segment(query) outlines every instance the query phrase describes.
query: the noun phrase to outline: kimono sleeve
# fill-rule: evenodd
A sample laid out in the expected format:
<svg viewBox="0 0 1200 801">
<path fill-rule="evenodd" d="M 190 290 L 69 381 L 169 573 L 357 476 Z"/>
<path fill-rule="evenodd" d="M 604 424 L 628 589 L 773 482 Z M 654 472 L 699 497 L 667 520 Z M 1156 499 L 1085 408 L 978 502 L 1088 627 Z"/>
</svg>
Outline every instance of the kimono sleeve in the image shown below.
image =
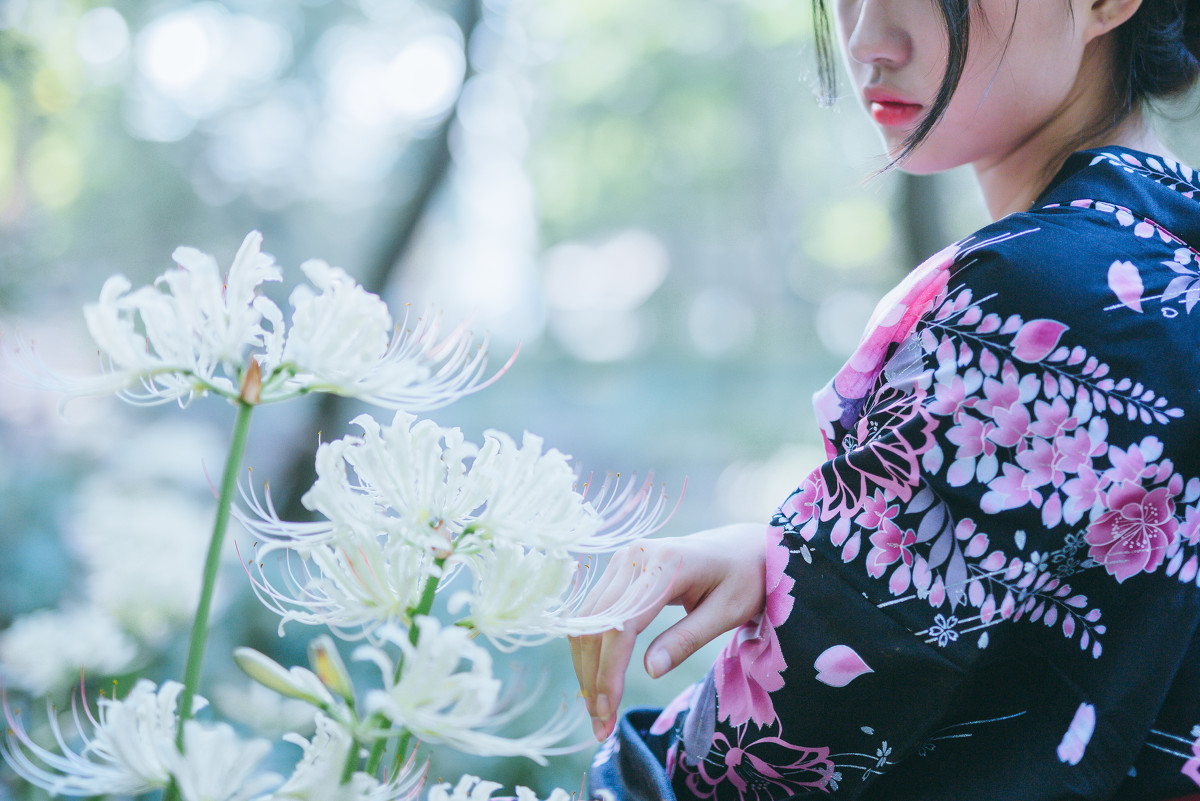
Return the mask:
<svg viewBox="0 0 1200 801">
<path fill-rule="evenodd" d="M 739 630 L 676 722 L 679 742 L 667 765 L 679 798 L 765 799 L 826 792 L 837 798 L 984 799 L 987 780 L 1005 797 L 1107 796 L 1125 778 L 1195 631 L 1199 480 L 1176 451 L 1196 435 L 1176 398 L 1162 395 L 1151 362 L 1119 350 L 1095 313 L 1105 303 L 1104 288 L 1071 287 L 1082 295 L 1064 307 L 1045 286 L 1031 303 L 1016 274 L 976 265 L 965 279 L 958 274 L 903 339 L 890 343 L 869 391 L 860 400 L 827 390 L 827 458 L 782 505 L 766 535 L 768 605 L 762 617 Z"/>
</svg>

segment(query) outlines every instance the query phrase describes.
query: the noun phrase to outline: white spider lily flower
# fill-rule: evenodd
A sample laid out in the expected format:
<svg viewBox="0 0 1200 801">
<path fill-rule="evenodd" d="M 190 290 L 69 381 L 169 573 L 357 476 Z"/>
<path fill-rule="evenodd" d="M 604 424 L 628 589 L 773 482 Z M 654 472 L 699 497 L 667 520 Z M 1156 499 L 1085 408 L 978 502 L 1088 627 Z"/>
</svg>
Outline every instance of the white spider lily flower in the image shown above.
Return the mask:
<svg viewBox="0 0 1200 801">
<path fill-rule="evenodd" d="M 111 276 L 103 285 L 98 302 L 83 309 L 88 330 L 110 367 L 110 375 L 66 382 L 59 388 L 69 397 L 111 391 L 112 383 L 119 383 L 118 393 L 131 402 L 151 404 L 176 401 L 185 406 L 193 397 L 211 392 L 235 399 L 250 349 L 272 349 L 282 331 L 282 315 L 275 303 L 257 293 L 262 283 L 282 279 L 272 256 L 261 252 L 262 235 L 255 231 L 246 236 L 224 279 L 214 258 L 191 247 L 178 247 L 172 255 L 179 269 L 169 270 L 157 279 L 153 287 L 136 288 L 122 275 Z"/>
<path fill-rule="evenodd" d="M 111 276 L 103 285 L 98 302 L 84 307 L 85 320 L 107 368 L 100 376 L 74 379 L 56 375 L 18 335 L 15 348 L 5 350 L 6 360 L 30 383 L 65 395 L 65 400 L 84 395 L 116 393 L 132 403 L 155 404 L 173 401 L 185 405 L 195 397 L 213 393 L 232 401 L 267 404 L 314 392 L 336 393 L 390 409 L 429 410 L 488 386 L 508 365 L 485 380 L 487 336 L 479 342 L 464 325 L 442 336 L 439 316 L 431 314 L 395 325 L 384 301 L 357 285 L 345 272 L 315 259 L 301 266 L 313 287 L 301 285 L 292 294 L 293 317 L 288 331 L 278 305 L 258 293 L 263 283 L 282 279 L 272 256 L 261 252 L 262 235 L 255 231 L 246 236 L 226 276 L 222 277 L 214 258 L 191 247 L 178 247 L 173 255 L 179 269 L 168 270 L 151 285 L 135 289 L 123 275 Z"/>
<path fill-rule="evenodd" d="M 158 689 L 152 682 L 142 679 L 123 700 L 100 698 L 98 719 L 87 712 L 93 731 L 90 738 L 74 704 L 74 722 L 83 747 L 76 751 L 70 748 L 53 712 L 49 716 L 49 724 L 59 748 L 58 754 L 35 743 L 5 701 L 2 707 L 9 730 L 0 751 L 8 765 L 26 781 L 51 793 L 89 796 L 138 794 L 168 785 L 178 753 L 175 746 L 178 697 L 184 687 L 177 682 L 166 682 Z M 193 708 L 201 708 L 205 702 L 197 696 Z"/>
<path fill-rule="evenodd" d="M 606 481 L 593 498 L 588 498 L 590 483 L 580 487 L 569 457 L 554 448 L 543 452 L 543 439 L 526 431 L 520 447 L 505 433 L 492 430 L 485 432 L 485 442 L 471 466 L 469 476 L 481 486 L 487 500 L 470 523 L 480 537 L 495 541 L 504 540 L 532 548 L 558 553 L 606 553 L 655 532 L 664 523 L 665 492 L 655 497 L 650 479 L 635 489 L 630 483 L 622 489 L 618 477 Z"/>
<path fill-rule="evenodd" d="M 386 429 L 364 414 L 353 421 L 364 433 L 321 445 L 316 458 L 317 481 L 303 497 L 304 505 L 328 518 L 326 523 L 290 524 L 279 519 L 271 505 L 243 492 L 251 506 L 250 514 L 239 512 L 239 518 L 257 537 L 304 554 L 318 543 L 329 543 L 356 531 L 360 537 L 381 536 L 400 538 L 445 558 L 457 549 L 476 553 L 490 541 L 503 540 L 558 553 L 590 553 L 610 551 L 656 531 L 664 523 L 665 493 L 654 494 L 650 480 L 638 486 L 611 478 L 590 498 L 589 483 L 580 488 L 567 456 L 556 450 L 543 451 L 542 439 L 527 433 L 520 448 L 507 435 L 488 431 L 483 449 L 465 441 L 459 429 L 448 429 L 401 412 Z"/>
<path fill-rule="evenodd" d="M 415 645 L 410 642 L 408 632 L 393 626 L 380 629 L 376 634 L 402 650 L 402 673 L 397 681 L 395 663 L 383 649 L 366 644 L 355 650 L 355 658 L 375 663 L 383 676 L 384 689 L 369 692 L 364 703 L 367 713 L 380 715 L 392 725 L 404 728 L 423 741 L 444 744 L 464 752 L 484 756 L 524 756 L 544 765 L 548 756 L 582 748 L 556 746 L 574 731 L 580 721 L 579 712 L 564 705 L 541 729 L 521 737 L 506 737 L 481 730 L 508 724 L 534 702 L 530 697 L 521 705 L 508 704 L 501 697 L 501 685 L 492 672 L 491 653 L 472 642 L 470 631 L 454 626 L 443 628 L 435 618 L 421 617 L 415 621 L 419 634 Z M 378 736 L 391 736 L 392 728 L 378 732 Z"/>
<path fill-rule="evenodd" d="M 385 429 L 369 415 L 360 415 L 351 422 L 363 431 L 362 437 L 349 436 L 319 447 L 316 462 L 317 480 L 302 499 L 306 507 L 325 516 L 336 525 L 358 531 L 401 538 L 420 548 L 442 549 L 472 521 L 475 510 L 487 500 L 485 489 L 467 469 L 466 460 L 475 458 L 478 448 L 465 440 L 459 428 L 444 428 L 401 411 Z"/>
<path fill-rule="evenodd" d="M 623 627 L 626 621 L 638 616 L 658 599 L 650 594 L 654 576 L 648 573 L 641 580 L 641 593 L 633 586 L 611 606 L 584 614 L 579 613 L 599 573 L 593 566 L 592 558 L 541 552 L 506 542 L 496 542 L 490 551 L 464 560 L 473 575 L 473 590 L 454 592 L 447 607 L 453 615 L 469 606 L 469 614 L 459 622 L 484 635 L 498 650 L 510 652 L 518 648 L 539 645 L 556 638 L 592 634 Z"/>
<path fill-rule="evenodd" d="M 274 773 L 255 774 L 258 766 L 271 750 L 271 743 L 264 739 L 242 740 L 228 723 L 206 724 L 190 719 L 184 725 L 183 752 L 172 750 L 171 772 L 176 780 L 183 801 L 247 801 L 279 783 L 280 777 Z"/>
<path fill-rule="evenodd" d="M 301 284 L 289 298 L 294 311 L 281 366 L 289 377 L 279 382 L 268 382 L 263 402 L 306 392 L 328 392 L 358 399 L 385 408 L 419 411 L 438 408 L 489 385 L 512 364 L 516 352 L 494 377 L 484 380 L 488 336 L 478 343 L 464 323 L 442 337 L 440 315 L 428 313 L 410 323 L 408 310 L 399 325 L 394 325 L 387 306 L 377 295 L 367 292 L 345 272 L 320 260 L 310 260 L 300 266 L 319 293 Z"/>
<path fill-rule="evenodd" d="M 286 668 L 255 649 L 247 647 L 238 647 L 233 652 L 233 658 L 238 667 L 251 678 L 262 685 L 286 697 L 304 701 L 318 707 L 329 709 L 335 707 L 335 699 L 316 674 L 309 670 L 298 666 Z"/>
<path fill-rule="evenodd" d="M 426 580 L 432 576 L 447 576 L 454 572 L 438 569 L 430 553 L 416 549 L 401 541 L 348 535 L 340 541 L 304 548 L 305 555 L 281 560 L 284 572 L 281 580 L 273 580 L 266 572 L 266 557 L 273 550 L 285 547 L 281 544 L 266 544 L 260 549 L 250 575 L 253 590 L 266 607 L 280 616 L 279 630 L 282 635 L 288 622 L 295 621 L 307 625 L 325 626 L 348 638 L 367 636 L 380 625 L 407 621 L 407 611 L 417 603 Z"/>
<path fill-rule="evenodd" d="M 342 776 L 351 748 L 359 748 L 352 736 L 342 725 L 323 715 L 317 715 L 316 732 L 311 741 L 295 735 L 285 735 L 284 739 L 301 747 L 303 754 L 287 781 L 264 801 L 415 801 L 424 780 L 425 770 L 411 758 L 402 769 L 383 782 L 362 771 L 353 773 L 348 783 L 342 784 Z"/>
<path fill-rule="evenodd" d="M 498 783 L 483 780 L 471 775 L 464 775 L 453 788 L 449 783 L 440 783 L 429 788 L 426 801 L 491 801 L 492 794 L 502 786 Z M 518 801 L 538 801 L 537 794 L 527 787 L 519 786 L 516 789 Z M 544 801 L 571 801 L 572 796 L 564 790 L 557 788 Z"/>
<path fill-rule="evenodd" d="M 320 260 L 309 260 L 300 266 L 313 286 L 300 285 L 291 294 L 292 320 L 282 358 L 302 376 L 309 375 L 332 386 L 352 385 L 370 375 L 388 349 L 394 324 L 385 302 L 377 296 L 364 290 L 347 273 Z M 406 367 L 413 372 L 412 379 L 421 380 L 428 376 L 428 367 L 407 362 Z"/>
</svg>

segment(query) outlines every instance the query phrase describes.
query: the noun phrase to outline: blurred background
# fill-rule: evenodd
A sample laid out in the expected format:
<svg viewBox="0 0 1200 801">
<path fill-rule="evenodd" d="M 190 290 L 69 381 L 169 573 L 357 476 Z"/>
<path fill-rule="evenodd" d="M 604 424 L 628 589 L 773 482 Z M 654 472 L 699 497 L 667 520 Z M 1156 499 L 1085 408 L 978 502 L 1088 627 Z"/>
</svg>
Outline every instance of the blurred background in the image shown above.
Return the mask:
<svg viewBox="0 0 1200 801">
<path fill-rule="evenodd" d="M 808 4 L 781 0 L 297 0 L 158 1 L 0 0 L 0 331 L 21 333 L 56 368 L 88 373 L 98 367 L 79 312 L 113 272 L 144 284 L 167 268 L 175 245 L 192 244 L 228 264 L 246 231 L 260 229 L 286 276 L 270 293 L 282 307 L 304 259 L 317 256 L 344 268 L 397 309 L 432 305 L 490 335 L 494 366 L 520 346 L 516 365 L 490 389 L 429 416 L 476 439 L 488 428 L 539 434 L 591 472 L 652 473 L 682 503 L 666 531 L 673 534 L 768 515 L 821 457 L 809 398 L 851 351 L 875 302 L 908 268 L 987 220 L 969 175 L 883 176 L 879 145 L 852 95 L 821 108 Z M 0 397 L 0 655 L 10 690 L 66 695 L 85 661 L 101 674 L 120 676 L 131 666 L 166 676 L 178 674 L 195 564 L 213 514 L 207 476 L 219 471 L 233 410 L 217 400 L 148 411 L 93 398 L 75 401 L 60 415 L 56 398 L 4 385 Z M 310 633 L 296 626 L 280 641 L 275 620 L 255 604 L 233 553 L 205 690 L 218 707 L 263 729 L 293 725 L 297 712 L 251 691 L 230 666 L 229 647 L 245 642 L 295 664 Z M 355 405 L 311 399 L 258 414 L 246 461 L 292 517 L 310 481 L 315 443 L 346 434 Z M 431 775 L 450 778 L 467 771 L 542 790 L 579 787 L 590 755 L 588 750 L 541 767 L 519 760 L 482 761 L 443 752 Z M 661 705 L 706 669 L 707 658 L 655 683 L 634 668 L 627 702 Z M 566 646 L 556 642 L 527 660 L 548 666 L 547 709 L 574 692 Z M 1166 138 L 1187 161 L 1200 162 L 1200 134 L 1173 108 L 1163 122 Z"/>
</svg>

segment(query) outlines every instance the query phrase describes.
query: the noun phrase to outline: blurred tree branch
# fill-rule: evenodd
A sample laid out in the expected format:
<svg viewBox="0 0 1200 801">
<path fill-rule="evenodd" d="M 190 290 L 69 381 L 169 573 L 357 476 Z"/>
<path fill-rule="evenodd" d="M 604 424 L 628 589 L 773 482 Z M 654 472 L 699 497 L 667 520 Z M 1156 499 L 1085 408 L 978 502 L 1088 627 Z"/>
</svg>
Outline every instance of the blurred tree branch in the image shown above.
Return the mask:
<svg viewBox="0 0 1200 801">
<path fill-rule="evenodd" d="M 405 255 L 411 247 L 422 221 L 428 212 L 437 193 L 449 174 L 452 163 L 450 137 L 458 106 L 457 99 L 435 132 L 418 146 L 423 150 L 423 166 L 416 187 L 407 200 L 400 204 L 395 222 L 382 239 L 375 257 L 357 279 L 366 290 L 380 295 L 392 281 Z M 284 472 L 287 495 L 280 507 L 283 519 L 300 520 L 310 516 L 299 500 L 315 478 L 312 452 L 307 449 L 295 449 Z M 317 402 L 306 433 L 296 438 L 296 442 L 312 442 L 321 431 L 336 430 L 344 423 L 346 399 L 330 394 L 322 394 Z M 470 56 L 471 37 L 482 17 L 482 0 L 462 0 L 452 15 L 462 32 L 465 63 L 464 84 L 474 73 Z"/>
</svg>

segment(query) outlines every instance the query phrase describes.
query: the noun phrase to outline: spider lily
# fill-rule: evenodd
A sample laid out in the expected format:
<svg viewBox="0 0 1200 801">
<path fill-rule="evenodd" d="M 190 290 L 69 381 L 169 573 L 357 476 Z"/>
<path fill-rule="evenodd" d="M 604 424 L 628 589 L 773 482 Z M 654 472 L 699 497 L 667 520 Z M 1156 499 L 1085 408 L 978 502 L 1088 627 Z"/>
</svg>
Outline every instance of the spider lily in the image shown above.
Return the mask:
<svg viewBox="0 0 1200 801">
<path fill-rule="evenodd" d="M 365 710 L 427 742 L 444 744 L 462 751 L 482 756 L 524 756 L 545 765 L 547 755 L 571 752 L 578 748 L 557 746 L 579 725 L 580 712 L 564 705 L 539 730 L 522 737 L 504 737 L 484 730 L 504 725 L 529 708 L 532 697 L 523 704 L 508 704 L 501 696 L 501 683 L 493 675 L 491 653 L 470 641 L 471 633 L 460 627 L 442 627 L 435 618 L 420 616 L 415 623 L 420 635 L 414 645 L 407 631 L 394 626 L 379 630 L 380 639 L 401 649 L 402 669 L 397 677 L 397 665 L 383 649 L 372 645 L 358 646 L 354 659 L 373 662 L 381 672 L 384 688 L 367 693 Z M 378 732 L 377 736 L 392 736 L 395 732 L 390 726 Z"/>
<path fill-rule="evenodd" d="M 336 393 L 386 408 L 420 410 L 434 409 L 486 386 L 508 366 L 486 381 L 486 338 L 479 344 L 463 325 L 442 336 L 439 318 L 428 315 L 410 322 L 408 312 L 397 326 L 384 302 L 355 283 L 346 272 L 315 259 L 301 265 L 312 286 L 301 285 L 291 294 L 292 318 L 289 330 L 277 305 L 259 292 L 263 284 L 283 278 L 272 256 L 261 252 L 262 235 L 252 231 L 244 240 L 224 278 L 214 258 L 191 247 L 178 247 L 172 256 L 179 268 L 167 271 L 151 285 L 135 289 L 124 275 L 111 276 L 103 285 L 98 302 L 84 307 L 85 321 L 108 369 L 99 376 L 75 379 L 56 374 L 21 337 L 5 355 L 17 372 L 32 383 L 70 398 L 112 392 L 135 404 L 188 403 L 195 397 L 213 393 L 234 402 L 270 403 L 314 392 Z"/>
<path fill-rule="evenodd" d="M 342 780 L 344 767 L 351 750 L 358 747 L 350 733 L 339 723 L 323 715 L 316 717 L 316 733 L 310 741 L 295 734 L 285 735 L 285 739 L 301 747 L 303 752 L 291 775 L 284 784 L 264 801 L 416 801 L 425 777 L 425 766 L 419 766 L 411 757 L 402 768 L 383 782 L 361 771 L 354 772 L 344 784 Z"/>
<path fill-rule="evenodd" d="M 176 707 L 182 684 L 167 681 L 160 689 L 148 680 L 140 680 L 124 699 L 100 698 L 98 719 L 85 708 L 91 727 L 84 725 L 77 703 L 72 704 L 73 719 L 82 747 L 75 751 L 70 747 L 53 710 L 49 710 L 49 725 L 58 747 L 58 753 L 40 746 L 28 735 L 18 715 L 12 712 L 5 698 L 3 706 L 8 732 L 0 752 L 13 770 L 25 780 L 53 794 L 96 795 L 133 795 L 164 787 L 169 783 L 174 759 L 177 755 L 175 744 L 177 720 Z M 203 699 L 197 698 L 197 707 L 204 705 Z"/>
<path fill-rule="evenodd" d="M 590 582 L 590 562 L 581 565 L 579 556 L 613 549 L 655 531 L 662 524 L 665 494 L 654 495 L 650 484 L 605 484 L 589 498 L 587 485 L 581 491 L 567 457 L 556 450 L 544 451 L 541 439 L 527 434 L 521 447 L 502 433 L 490 432 L 482 449 L 464 441 L 461 432 L 401 413 L 385 428 L 365 414 L 354 421 L 364 433 L 321 445 L 316 458 L 317 481 L 304 497 L 305 505 L 327 517 L 325 522 L 291 524 L 279 519 L 271 502 L 243 489 L 247 509 L 237 511 L 240 521 L 263 542 L 251 568 L 253 586 L 261 601 L 281 616 L 281 628 L 290 620 L 331 627 L 347 636 L 366 635 L 385 624 L 409 624 L 408 616 L 429 579 L 443 584 L 465 565 L 474 574 L 474 590 L 461 598 L 455 609 L 471 606 L 468 623 L 502 649 L 531 644 L 558 636 L 591 633 L 618 626 L 638 613 L 649 599 L 629 595 L 612 608 L 578 616 Z M 265 573 L 265 556 L 279 550 L 290 552 L 281 579 L 273 580 Z"/>
<path fill-rule="evenodd" d="M 501 787 L 499 783 L 481 780 L 477 777 L 465 774 L 453 788 L 449 783 L 440 783 L 431 787 L 427 797 L 429 801 L 491 801 L 492 794 Z M 517 794 L 517 801 L 538 801 L 536 794 L 530 788 L 518 786 L 516 790 Z M 572 796 L 562 789 L 555 789 L 544 801 L 571 801 Z"/>
<path fill-rule="evenodd" d="M 650 588 L 655 577 L 648 573 L 644 577 L 642 591 L 625 592 L 613 605 L 582 615 L 580 611 L 599 572 L 593 569 L 592 557 L 579 558 L 531 550 L 499 541 L 488 553 L 466 558 L 466 564 L 474 577 L 472 590 L 452 593 L 447 609 L 453 614 L 468 608 L 468 614 L 459 623 L 485 636 L 500 651 L 511 652 L 518 648 L 539 645 L 559 637 L 593 634 L 622 627 L 627 620 L 636 617 L 657 600 Z"/>
<path fill-rule="evenodd" d="M 454 551 L 477 551 L 498 540 L 555 553 L 598 553 L 611 551 L 656 531 L 664 523 L 665 493 L 654 494 L 650 479 L 639 485 L 614 478 L 605 482 L 593 493 L 590 481 L 581 488 L 567 456 L 554 449 L 542 453 L 542 439 L 527 433 L 521 446 L 502 433 L 487 431 L 482 449 L 464 441 L 459 429 L 447 429 L 400 412 L 386 428 L 365 414 L 353 421 L 364 433 L 321 445 L 316 458 L 317 481 L 303 497 L 304 505 L 326 517 L 326 522 L 296 524 L 280 520 L 271 504 L 243 491 L 251 512 L 239 512 L 240 521 L 268 544 L 267 549 L 286 547 L 303 554 L 318 544 L 332 544 L 352 532 L 363 538 L 374 536 L 402 539 L 415 547 L 447 556 Z"/>
</svg>

